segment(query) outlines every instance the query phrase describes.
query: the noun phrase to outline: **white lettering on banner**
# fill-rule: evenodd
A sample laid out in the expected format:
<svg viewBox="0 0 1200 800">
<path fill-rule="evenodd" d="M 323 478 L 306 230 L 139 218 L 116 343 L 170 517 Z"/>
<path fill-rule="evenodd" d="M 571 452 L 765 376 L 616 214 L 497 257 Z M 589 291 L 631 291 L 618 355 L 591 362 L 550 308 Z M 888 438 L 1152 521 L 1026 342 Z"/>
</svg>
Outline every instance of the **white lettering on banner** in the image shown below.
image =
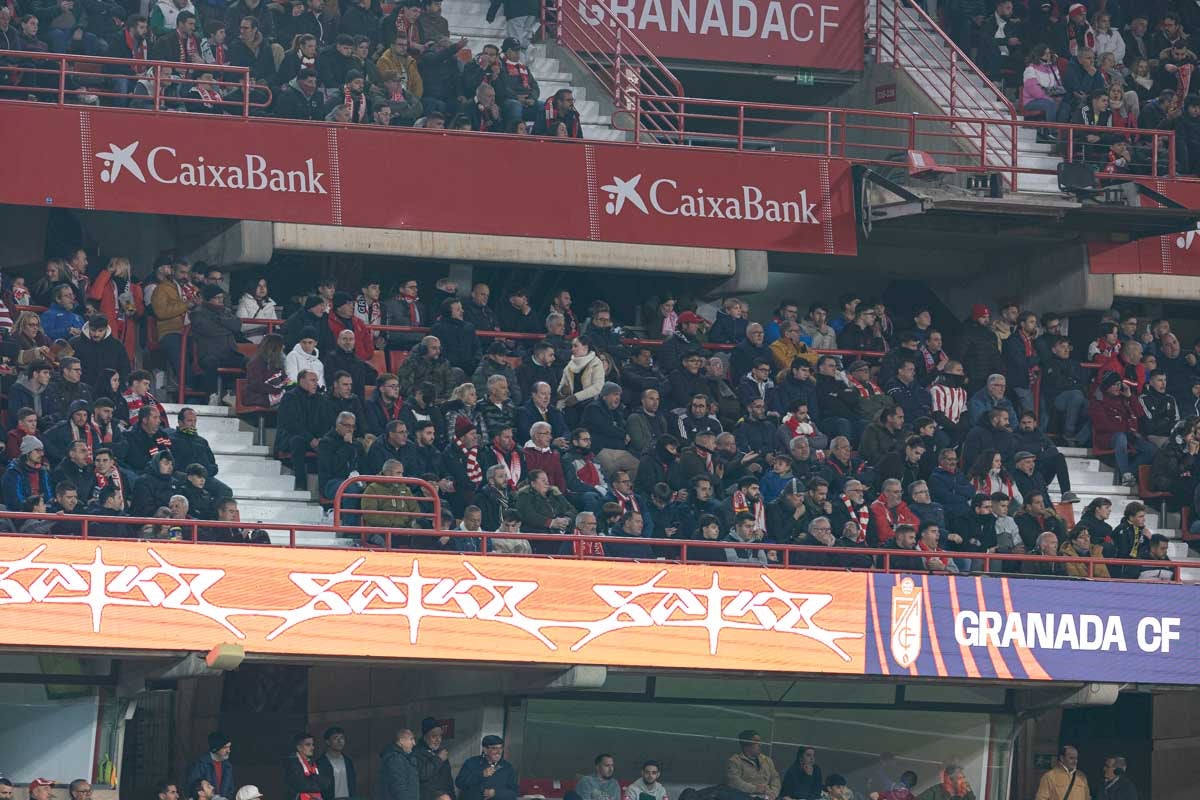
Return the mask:
<svg viewBox="0 0 1200 800">
<path fill-rule="evenodd" d="M 144 174 L 135 157 L 140 142 L 136 141 L 123 148 L 111 143 L 108 151 L 96 153 L 96 157 L 105 164 L 100 173 L 101 183 L 113 184 L 125 171 L 141 183 L 147 183 L 147 174 L 150 180 L 166 185 L 304 194 L 328 194 L 323 184 L 325 173 L 316 170 L 312 158 L 304 160 L 304 170 L 283 170 L 269 167 L 265 157 L 255 154 L 246 154 L 242 164 L 210 164 L 204 156 L 197 156 L 194 161 L 181 160 L 176 149 L 170 146 L 156 146 L 147 153 Z"/>
<path fill-rule="evenodd" d="M 652 182 L 647 194 L 649 205 L 637 189 L 643 176 L 639 174 L 627 180 L 614 176 L 612 183 L 599 188 L 607 194 L 606 213 L 613 216 L 619 215 L 627 204 L 648 215 L 652 210 L 662 215 L 738 221 L 761 221 L 791 224 L 821 224 L 814 212 L 818 204 L 808 202 L 806 189 L 797 192 L 798 200 L 784 200 L 764 199 L 763 191 L 756 186 L 742 185 L 740 196 L 726 197 L 706 194 L 704 188 L 697 188 L 691 193 L 680 192 L 677 181 L 669 178 L 660 178 Z"/>
<path fill-rule="evenodd" d="M 1032 649 L 1125 652 L 1129 649 L 1121 617 L 1086 614 L 1027 613 L 1021 614 L 1005 614 L 995 611 L 977 612 L 964 609 L 955 616 L 955 641 L 964 646 Z M 1144 652 L 1170 652 L 1170 642 L 1180 640 L 1180 619 L 1172 617 L 1144 617 L 1138 622 L 1137 647 Z"/>
<path fill-rule="evenodd" d="M 0 606 L 42 604 L 82 605 L 90 609 L 93 633 L 103 633 L 103 611 L 114 606 L 160 608 L 206 617 L 240 639 L 246 635 L 232 620 L 243 617 L 271 618 L 280 622 L 266 637 L 271 641 L 308 621 L 325 617 L 374 616 L 401 617 L 407 620 L 410 644 L 417 644 L 423 618 L 472 619 L 521 629 L 553 651 L 560 646 L 545 633 L 550 629 L 570 629 L 584 634 L 570 646 L 574 652 L 606 634 L 629 628 L 702 628 L 708 633 L 709 655 L 718 655 L 720 634 L 727 630 L 770 631 L 794 635 L 816 642 L 849 663 L 851 656 L 838 644 L 843 639 L 862 639 L 863 633 L 827 630 L 813 619 L 834 600 L 831 594 L 786 591 L 765 574 L 758 575 L 765 588 L 757 591 L 721 588 L 718 573 L 713 571 L 710 585 L 695 588 L 660 585 L 669 572 L 665 569 L 637 585 L 595 584 L 591 590 L 613 610 L 607 617 L 591 620 L 554 619 L 529 616 L 519 607 L 540 589 L 539 581 L 490 578 L 468 560 L 462 563 L 470 578 L 422 575 L 417 558 L 406 575 L 359 572 L 368 559 L 359 556 L 338 571 L 327 573 L 290 572 L 289 579 L 306 600 L 291 608 L 252 608 L 219 606 L 204 596 L 224 579 L 225 569 L 174 565 L 152 547 L 145 552 L 155 563 L 151 566 L 106 563 L 100 546 L 89 563 L 67 563 L 39 560 L 48 547 L 39 545 L 22 558 L 0 564 Z"/>
<path fill-rule="evenodd" d="M 739 38 L 754 38 L 766 41 L 827 43 L 841 26 L 842 6 L 835 4 L 813 5 L 802 0 L 791 2 L 772 0 L 764 3 L 753 0 L 698 0 L 704 5 L 702 9 L 697 8 L 697 0 L 609 0 L 604 4 L 579 0 L 578 13 L 585 22 L 593 26 L 599 25 L 608 13 L 636 32 L 666 33 Z M 669 18 L 663 6 L 663 2 L 669 2 Z"/>
</svg>

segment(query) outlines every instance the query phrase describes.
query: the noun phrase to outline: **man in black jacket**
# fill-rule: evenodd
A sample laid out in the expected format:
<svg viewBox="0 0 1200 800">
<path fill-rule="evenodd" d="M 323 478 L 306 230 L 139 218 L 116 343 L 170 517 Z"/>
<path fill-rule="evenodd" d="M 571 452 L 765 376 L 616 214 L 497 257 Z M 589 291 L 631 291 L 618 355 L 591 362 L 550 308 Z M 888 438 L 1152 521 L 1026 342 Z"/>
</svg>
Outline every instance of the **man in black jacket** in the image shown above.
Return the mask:
<svg viewBox="0 0 1200 800">
<path fill-rule="evenodd" d="M 617 383 L 605 382 L 599 396 L 585 408 L 580 425 L 590 431 L 593 449 L 597 462 L 607 475 L 611 475 L 618 469 L 636 470 L 638 461 L 628 450 L 629 437 L 621 404 L 621 388 Z"/>
<path fill-rule="evenodd" d="M 422 737 L 414 749 L 413 758 L 418 774 L 420 790 L 420 800 L 437 800 L 441 796 L 455 797 L 455 789 L 448 758 L 449 752 L 443 745 L 443 730 L 438 720 L 432 717 L 425 717 L 421 723 Z"/>
<path fill-rule="evenodd" d="M 177 413 L 177 428 L 170 432 L 171 450 L 178 464 L 184 466 L 198 463 L 206 468 L 207 488 L 218 499 L 232 496 L 233 492 L 231 488 L 216 478 L 219 470 L 219 465 L 207 440 L 197 432 L 198 416 L 194 408 L 184 407 Z"/>
<path fill-rule="evenodd" d="M 139 410 L 137 422 L 126 435 L 125 439 L 127 446 L 125 465 L 136 473 L 142 471 L 149 462 L 158 452 L 171 449 L 172 444 L 168 430 L 162 426 L 162 422 L 157 405 L 146 405 Z"/>
<path fill-rule="evenodd" d="M 825 355 L 818 359 L 816 382 L 816 395 L 820 416 L 818 420 L 820 430 L 832 437 L 843 436 L 857 444 L 868 422 L 862 417 L 858 393 L 837 377 L 839 363 L 837 357 Z"/>
<path fill-rule="evenodd" d="M 308 470 L 306 453 L 317 449 L 320 439 L 327 432 L 322 423 L 327 420 L 324 404 L 318 392 L 318 375 L 310 370 L 304 370 L 299 373 L 296 387 L 285 392 L 278 409 L 275 454 L 289 453 L 297 491 L 306 491 Z"/>
<path fill-rule="evenodd" d="M 112 336 L 108 319 L 102 315 L 94 315 L 88 319 L 80 335 L 70 339 L 70 345 L 83 367 L 81 379 L 85 385 L 94 386 L 104 369 L 109 368 L 117 371 L 123 384 L 131 369 L 128 355 L 124 343 Z"/>
<path fill-rule="evenodd" d="M 356 768 L 352 759 L 345 753 L 346 735 L 344 729 L 337 725 L 324 730 L 323 737 L 326 746 L 325 753 L 316 761 L 321 780 L 323 800 L 347 800 L 356 796 L 357 780 Z"/>
<path fill-rule="evenodd" d="M 1088 406 L 1087 394 L 1088 374 L 1071 354 L 1072 345 L 1066 337 L 1058 336 L 1051 342 L 1050 355 L 1046 362 L 1042 379 L 1042 399 L 1047 412 L 1052 409 L 1060 416 L 1062 433 L 1067 446 L 1075 446 L 1089 439 L 1090 423 L 1087 412 Z M 1045 431 L 1048 426 L 1049 414 L 1043 411 L 1041 428 Z"/>
<path fill-rule="evenodd" d="M 246 358 L 237 348 L 238 341 L 244 341 L 241 321 L 225 305 L 225 292 L 220 286 L 207 284 L 202 289 L 203 303 L 191 313 L 191 335 L 197 349 L 197 356 L 201 372 L 200 378 L 205 390 L 215 391 L 218 376 L 216 371 L 221 368 L 245 369 Z"/>
<path fill-rule="evenodd" d="M 276 97 L 272 110 L 275 117 L 305 121 L 319 121 L 324 119 L 324 97 L 318 86 L 317 73 L 311 68 L 301 68 L 296 76 L 285 85 Z"/>
<path fill-rule="evenodd" d="M 974 304 L 971 310 L 969 319 L 965 322 L 960 347 L 962 357 L 960 359 L 967 371 L 968 383 L 967 388 L 969 395 L 986 386 L 986 381 L 989 375 L 1003 372 L 1003 363 L 997 337 L 991 327 L 990 310 L 984 304 Z"/>
<path fill-rule="evenodd" d="M 253 83 L 260 86 L 274 85 L 276 74 L 275 64 L 271 46 L 262 29 L 258 18 L 251 16 L 242 17 L 238 24 L 239 38 L 228 47 L 229 58 L 231 66 L 248 67 Z M 251 103 L 265 103 L 269 97 L 264 90 L 251 90 Z M 241 99 L 241 89 L 230 95 L 230 99 Z M 261 0 L 255 0 L 260 7 L 266 6 Z M 239 0 L 239 4 L 247 0 Z"/>
<path fill-rule="evenodd" d="M 466 46 L 467 40 L 463 38 L 453 41 L 445 37 L 430 46 L 421 56 L 418 65 L 423 84 L 422 101 L 426 114 L 437 112 L 445 113 L 450 112 L 456 107 L 460 80 L 460 75 L 457 63 L 457 52 Z"/>
<path fill-rule="evenodd" d="M 315 748 L 314 737 L 308 733 L 299 733 L 294 738 L 294 752 L 283 760 L 283 779 L 287 796 L 294 798 L 307 798 L 322 796 L 324 780 L 314 759 Z"/>
<path fill-rule="evenodd" d="M 317 448 L 318 464 L 318 483 L 322 497 L 332 499 L 340 486 L 352 473 L 358 471 L 358 457 L 360 450 L 354 439 L 356 420 L 354 413 L 342 411 L 338 414 L 332 428 L 319 440 Z M 350 506 L 351 500 L 346 500 L 346 505 Z"/>
<path fill-rule="evenodd" d="M 457 298 L 449 298 L 441 303 L 441 315 L 432 327 L 431 334 L 442 342 L 442 355 L 450 362 L 451 366 L 459 368 L 469 375 L 474 372 L 481 358 L 481 347 L 473 325 L 465 321 L 462 302 Z"/>
<path fill-rule="evenodd" d="M 899 551 L 899 555 L 880 556 L 876 558 L 878 566 L 882 568 L 886 566 L 891 572 L 924 572 L 924 566 L 923 559 L 917 556 L 909 555 L 909 553 L 916 553 L 916 529 L 910 524 L 899 524 L 894 529 L 894 537 L 882 545 L 882 549 Z"/>
<path fill-rule="evenodd" d="M 415 745 L 415 737 L 410 729 L 402 729 L 396 733 L 395 741 L 382 750 L 379 776 L 375 786 L 377 800 L 420 800 L 420 782 L 412 753 Z"/>
<path fill-rule="evenodd" d="M 64 420 L 68 417 L 70 408 L 77 402 L 91 403 L 92 398 L 90 386 L 82 381 L 82 366 L 80 361 L 73 357 L 65 357 L 60 360 L 60 372 L 47 387 L 43 399 L 42 417 L 41 421 L 44 426 Z"/>
</svg>

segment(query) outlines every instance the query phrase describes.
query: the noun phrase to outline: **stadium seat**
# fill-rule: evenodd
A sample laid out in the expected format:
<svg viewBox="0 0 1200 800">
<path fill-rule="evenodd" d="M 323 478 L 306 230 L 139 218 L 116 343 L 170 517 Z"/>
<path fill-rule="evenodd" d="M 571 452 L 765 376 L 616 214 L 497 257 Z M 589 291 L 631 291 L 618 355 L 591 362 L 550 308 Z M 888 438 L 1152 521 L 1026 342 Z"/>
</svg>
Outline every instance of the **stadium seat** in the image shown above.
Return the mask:
<svg viewBox="0 0 1200 800">
<path fill-rule="evenodd" d="M 235 395 L 236 401 L 235 412 L 238 416 L 251 415 L 256 415 L 256 432 L 254 444 L 259 445 L 265 444 L 265 432 L 266 418 L 277 414 L 277 409 L 273 407 L 248 405 L 245 401 L 244 394 L 247 383 L 246 378 L 238 378 L 235 382 Z"/>
</svg>

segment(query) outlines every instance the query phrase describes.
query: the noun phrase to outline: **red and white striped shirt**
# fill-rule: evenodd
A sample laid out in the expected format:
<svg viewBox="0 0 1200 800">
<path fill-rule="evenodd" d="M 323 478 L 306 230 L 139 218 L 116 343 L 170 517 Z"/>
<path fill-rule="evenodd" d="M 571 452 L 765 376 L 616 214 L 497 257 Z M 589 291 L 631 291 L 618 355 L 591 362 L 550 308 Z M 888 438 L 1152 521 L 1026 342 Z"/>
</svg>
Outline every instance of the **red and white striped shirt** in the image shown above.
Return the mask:
<svg viewBox="0 0 1200 800">
<path fill-rule="evenodd" d="M 966 390 L 961 387 L 951 387 L 939 382 L 931 385 L 929 389 L 932 401 L 932 410 L 942 414 L 956 425 L 969 404 Z"/>
</svg>

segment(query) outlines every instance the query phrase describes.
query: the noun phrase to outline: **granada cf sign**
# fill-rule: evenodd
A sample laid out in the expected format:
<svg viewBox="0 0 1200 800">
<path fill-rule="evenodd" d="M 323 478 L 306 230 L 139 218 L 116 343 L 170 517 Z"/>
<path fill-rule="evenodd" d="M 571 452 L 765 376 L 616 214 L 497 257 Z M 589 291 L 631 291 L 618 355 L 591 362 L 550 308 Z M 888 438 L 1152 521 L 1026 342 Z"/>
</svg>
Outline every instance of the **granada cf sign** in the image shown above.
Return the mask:
<svg viewBox="0 0 1200 800">
<path fill-rule="evenodd" d="M 1200 587 L 1168 584 L 1059 582 L 1034 579 L 877 574 L 740 566 L 559 560 L 547 571 L 541 559 L 446 554 L 273 548 L 8 536 L 0 539 L 0 625 L 4 643 L 15 646 L 127 649 L 160 652 L 203 651 L 230 641 L 258 654 L 535 663 L 852 675 L 916 676 L 1044 681 L 1133 680 L 1146 683 L 1193 684 L 1200 682 Z"/>
<path fill-rule="evenodd" d="M 848 161 L 769 154 L 698 150 L 686 147 L 543 140 L 532 137 L 360 126 L 333 126 L 229 117 L 50 107 L 43 104 L 5 103 L 0 104 L 0 128 L 29 132 L 22 157 L 0 163 L 0 203 L 348 226 L 642 244 L 751 249 L 849 255 L 857 253 L 852 178 Z M 517 206 L 505 205 L 489 187 L 540 186 L 546 190 L 523 192 Z M 393 175 L 380 167 L 393 162 L 403 152 L 403 169 Z"/>
<path fill-rule="evenodd" d="M 612 34 L 599 35 L 592 31 L 616 18 L 628 28 L 660 59 L 761 64 L 779 67 L 862 71 L 865 0 L 568 0 L 560 4 L 562 39 L 567 46 L 586 52 L 602 48 L 598 43 L 610 41 Z"/>
</svg>

